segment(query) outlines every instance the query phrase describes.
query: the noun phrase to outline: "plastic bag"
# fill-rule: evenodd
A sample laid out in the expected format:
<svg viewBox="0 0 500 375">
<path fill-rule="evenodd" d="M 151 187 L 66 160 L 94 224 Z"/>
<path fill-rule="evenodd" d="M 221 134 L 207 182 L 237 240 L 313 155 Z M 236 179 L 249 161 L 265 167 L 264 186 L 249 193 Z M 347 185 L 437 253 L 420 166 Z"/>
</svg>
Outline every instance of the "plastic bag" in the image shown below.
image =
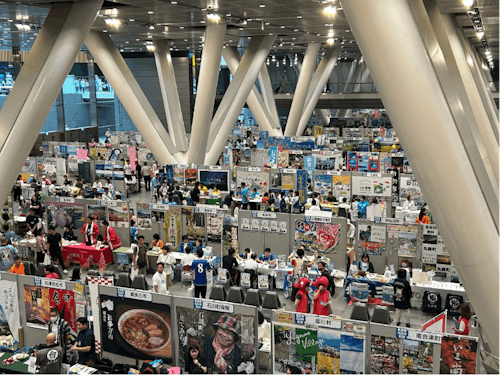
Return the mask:
<svg viewBox="0 0 500 375">
<path fill-rule="evenodd" d="M 44 259 L 43 265 L 50 265 L 51 263 L 51 259 L 49 254 L 45 254 Z"/>
<path fill-rule="evenodd" d="M 194 298 L 194 293 L 195 289 L 194 285 L 190 285 L 192 286 L 188 288 L 187 293 L 187 297 Z"/>
<path fill-rule="evenodd" d="M 132 267 L 130 275 L 131 280 L 133 280 L 135 277 L 136 276 L 138 275 L 139 271 L 138 269 L 134 269 L 134 267 Z"/>
</svg>

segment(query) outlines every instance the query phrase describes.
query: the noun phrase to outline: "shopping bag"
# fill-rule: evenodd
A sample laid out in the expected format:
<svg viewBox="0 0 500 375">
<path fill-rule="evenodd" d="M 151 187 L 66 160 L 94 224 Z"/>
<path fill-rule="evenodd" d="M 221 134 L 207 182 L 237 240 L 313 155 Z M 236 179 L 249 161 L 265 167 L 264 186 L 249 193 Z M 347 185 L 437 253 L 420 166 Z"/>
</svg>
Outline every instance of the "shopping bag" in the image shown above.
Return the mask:
<svg viewBox="0 0 500 375">
<path fill-rule="evenodd" d="M 194 285 L 190 285 L 192 286 L 189 289 L 188 287 L 187 293 L 187 297 L 194 298 L 194 293 L 195 289 Z"/>
<path fill-rule="evenodd" d="M 50 255 L 46 254 L 45 253 L 43 265 L 49 265 L 51 264 L 51 260 Z"/>
<path fill-rule="evenodd" d="M 134 276 L 137 276 L 139 271 L 138 269 L 135 269 L 132 267 L 130 275 L 131 280 L 132 280 L 136 277 Z"/>
</svg>

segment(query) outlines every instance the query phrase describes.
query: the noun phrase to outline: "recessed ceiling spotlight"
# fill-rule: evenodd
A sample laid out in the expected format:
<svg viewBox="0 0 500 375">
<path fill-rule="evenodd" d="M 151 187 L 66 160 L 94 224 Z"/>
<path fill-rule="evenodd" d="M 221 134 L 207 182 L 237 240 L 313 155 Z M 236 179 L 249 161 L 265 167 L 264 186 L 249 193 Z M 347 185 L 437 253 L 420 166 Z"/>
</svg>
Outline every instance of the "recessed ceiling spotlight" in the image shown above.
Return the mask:
<svg viewBox="0 0 500 375">
<path fill-rule="evenodd" d="M 180 26 L 180 29 L 184 29 L 184 26 Z"/>
<path fill-rule="evenodd" d="M 148 14 L 154 14 L 154 11 L 148 11 Z"/>
<path fill-rule="evenodd" d="M 226 16 L 227 17 L 231 17 L 231 13 L 227 13 Z"/>
<path fill-rule="evenodd" d="M 129 44 L 129 41 L 125 41 L 126 44 Z"/>
<path fill-rule="evenodd" d="M 177 5 L 179 3 L 176 1 L 171 1 L 172 6 L 173 5 Z"/>
<path fill-rule="evenodd" d="M 210 20 L 215 22 L 219 22 L 221 17 L 217 14 L 215 13 L 211 13 L 207 15 L 207 18 Z"/>
<path fill-rule="evenodd" d="M 199 22 L 202 24 L 204 24 L 206 22 L 203 20 Z"/>
<path fill-rule="evenodd" d="M 129 19 L 130 22 L 134 22 L 136 20 L 132 18 Z"/>
<path fill-rule="evenodd" d="M 287 26 L 284 25 L 279 26 L 283 29 Z"/>
<path fill-rule="evenodd" d="M 302 17 L 302 15 L 297 16 L 298 19 L 301 19 Z"/>
<path fill-rule="evenodd" d="M 265 6 L 265 4 L 260 4 L 259 6 L 260 8 L 264 8 Z"/>
<path fill-rule="evenodd" d="M 149 29 L 151 30 L 155 29 L 155 26 L 151 24 L 150 26 L 149 24 Z"/>
<path fill-rule="evenodd" d="M 332 6 L 328 6 L 324 8 L 323 13 L 329 16 L 333 16 L 335 15 L 337 10 L 336 7 Z"/>
<path fill-rule="evenodd" d="M 270 25 L 270 22 L 265 22 L 265 25 Z"/>
<path fill-rule="evenodd" d="M 294 32 L 298 32 L 299 30 L 298 29 L 294 29 Z"/>
<path fill-rule="evenodd" d="M 239 30 L 244 30 L 244 28 L 240 27 Z"/>
<path fill-rule="evenodd" d="M 103 33 L 107 33 L 109 31 L 105 29 L 104 28 Z"/>
</svg>

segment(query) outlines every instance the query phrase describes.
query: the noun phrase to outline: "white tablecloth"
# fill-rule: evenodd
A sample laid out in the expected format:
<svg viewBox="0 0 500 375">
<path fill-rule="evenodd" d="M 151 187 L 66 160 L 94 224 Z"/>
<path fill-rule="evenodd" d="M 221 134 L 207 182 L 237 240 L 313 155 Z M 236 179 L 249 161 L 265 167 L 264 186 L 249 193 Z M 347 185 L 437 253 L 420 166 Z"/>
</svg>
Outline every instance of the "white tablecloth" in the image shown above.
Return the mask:
<svg viewBox="0 0 500 375">
<path fill-rule="evenodd" d="M 429 284 L 424 284 L 418 283 L 415 285 L 411 285 L 412 290 L 413 294 L 411 301 L 412 308 L 421 309 L 422 305 L 423 297 L 425 291 L 431 291 L 439 293 L 441 297 L 442 301 L 442 308 L 444 309 L 447 294 L 453 294 L 462 296 L 464 298 L 464 302 L 469 300 L 465 290 L 459 283 L 445 282 L 433 281 Z"/>
</svg>

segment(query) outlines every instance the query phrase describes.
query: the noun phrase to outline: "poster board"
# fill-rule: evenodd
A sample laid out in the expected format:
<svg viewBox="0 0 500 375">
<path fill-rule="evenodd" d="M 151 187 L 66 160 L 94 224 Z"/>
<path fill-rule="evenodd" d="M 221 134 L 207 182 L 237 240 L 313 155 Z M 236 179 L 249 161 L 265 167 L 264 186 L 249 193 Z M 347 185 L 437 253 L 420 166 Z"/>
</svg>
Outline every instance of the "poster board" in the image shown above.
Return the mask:
<svg viewBox="0 0 500 375">
<path fill-rule="evenodd" d="M 233 334 L 234 346 L 229 355 L 234 358 L 234 363 L 226 363 L 228 373 L 232 373 L 243 372 L 247 369 L 252 373 L 251 369 L 258 367 L 258 333 L 258 324 L 257 311 L 255 307 L 205 299 L 183 298 L 177 296 L 174 300 L 174 321 L 178 329 L 174 330 L 174 344 L 176 352 L 174 364 L 186 372 L 186 353 L 188 345 L 192 345 L 201 347 L 200 355 L 208 368 L 208 373 L 216 372 L 215 351 L 212 344 L 215 335 L 221 324 L 225 321 L 237 335 Z"/>
<path fill-rule="evenodd" d="M 248 185 L 249 195 L 253 188 L 256 188 L 260 195 L 263 196 L 264 193 L 269 191 L 270 187 L 270 169 L 268 168 L 254 167 L 244 168 L 238 167 L 236 173 L 236 186 L 241 186 L 241 183 L 244 182 Z"/>
<path fill-rule="evenodd" d="M 401 174 L 399 177 L 399 192 L 400 202 L 404 202 L 408 196 L 411 196 L 416 205 L 421 208 L 425 202 L 423 195 L 416 179 L 414 175 L 409 175 Z"/>
<path fill-rule="evenodd" d="M 392 194 L 392 175 L 388 174 L 374 173 L 362 173 L 352 172 L 352 196 L 371 196 L 390 197 Z"/>
<path fill-rule="evenodd" d="M 45 202 L 47 217 L 47 222 L 48 226 L 53 225 L 58 229 L 63 229 L 65 225 L 72 225 L 73 228 L 80 229 L 82 228 L 87 216 L 85 200 L 83 199 L 77 199 L 61 197 L 47 197 Z M 64 199 L 64 202 L 59 201 Z"/>
</svg>

